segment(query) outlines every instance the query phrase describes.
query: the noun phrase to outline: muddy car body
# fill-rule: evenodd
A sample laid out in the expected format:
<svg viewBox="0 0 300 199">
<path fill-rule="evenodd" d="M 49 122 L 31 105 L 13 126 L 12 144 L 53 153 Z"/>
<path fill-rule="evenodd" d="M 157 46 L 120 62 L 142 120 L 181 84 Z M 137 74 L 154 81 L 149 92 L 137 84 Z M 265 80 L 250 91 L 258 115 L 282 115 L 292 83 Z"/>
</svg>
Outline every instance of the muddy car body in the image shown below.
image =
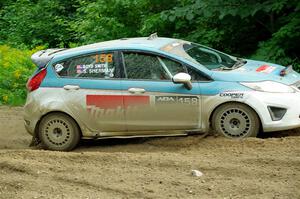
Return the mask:
<svg viewBox="0 0 300 199">
<path fill-rule="evenodd" d="M 25 108 L 25 126 L 29 133 L 41 140 L 44 147 L 53 150 L 71 150 L 76 146 L 80 139 L 96 138 L 181 135 L 190 132 L 206 132 L 212 129 L 226 137 L 237 138 L 256 136 L 259 131 L 275 131 L 296 128 L 300 126 L 300 90 L 300 75 L 291 68 L 287 68 L 279 65 L 257 61 L 237 58 L 207 47 L 182 40 L 152 36 L 148 38 L 139 38 L 123 39 L 98 43 L 71 49 L 52 49 L 38 52 L 31 57 L 39 68 L 28 82 L 27 86 L 29 91 Z"/>
</svg>

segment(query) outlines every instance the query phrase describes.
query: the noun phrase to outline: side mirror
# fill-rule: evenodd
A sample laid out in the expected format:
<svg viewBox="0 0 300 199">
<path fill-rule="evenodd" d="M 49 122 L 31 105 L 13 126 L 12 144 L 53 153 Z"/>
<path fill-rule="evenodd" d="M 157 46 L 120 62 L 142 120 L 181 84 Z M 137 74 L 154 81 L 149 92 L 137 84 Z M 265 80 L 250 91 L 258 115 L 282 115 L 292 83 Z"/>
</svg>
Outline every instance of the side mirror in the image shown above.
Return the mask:
<svg viewBox="0 0 300 199">
<path fill-rule="evenodd" d="M 175 84 L 184 84 L 185 87 L 189 90 L 193 89 L 192 88 L 191 80 L 191 76 L 189 74 L 185 73 L 179 73 L 175 75 L 174 75 L 172 79 Z"/>
</svg>

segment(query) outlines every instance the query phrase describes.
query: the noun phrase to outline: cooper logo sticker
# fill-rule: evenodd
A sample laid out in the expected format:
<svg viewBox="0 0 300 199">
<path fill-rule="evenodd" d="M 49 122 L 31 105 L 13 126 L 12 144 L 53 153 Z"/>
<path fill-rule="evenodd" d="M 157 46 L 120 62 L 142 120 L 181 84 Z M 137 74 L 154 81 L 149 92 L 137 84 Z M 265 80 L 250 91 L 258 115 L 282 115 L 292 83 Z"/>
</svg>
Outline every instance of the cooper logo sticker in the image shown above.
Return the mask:
<svg viewBox="0 0 300 199">
<path fill-rule="evenodd" d="M 220 97 L 228 97 L 234 99 L 242 99 L 244 97 L 244 93 L 220 93 Z"/>
</svg>

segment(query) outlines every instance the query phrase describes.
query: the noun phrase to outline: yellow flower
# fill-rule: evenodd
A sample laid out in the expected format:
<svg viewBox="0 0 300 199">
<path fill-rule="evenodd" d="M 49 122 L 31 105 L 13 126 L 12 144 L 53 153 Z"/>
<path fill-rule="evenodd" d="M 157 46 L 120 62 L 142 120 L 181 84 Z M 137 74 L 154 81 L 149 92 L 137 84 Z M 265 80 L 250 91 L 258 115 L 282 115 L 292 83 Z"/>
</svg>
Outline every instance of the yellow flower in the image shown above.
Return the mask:
<svg viewBox="0 0 300 199">
<path fill-rule="evenodd" d="M 8 100 L 8 96 L 6 95 L 2 97 L 4 102 L 7 102 Z"/>
<path fill-rule="evenodd" d="M 4 68 L 8 68 L 10 64 L 9 62 L 4 62 L 3 64 Z"/>
<path fill-rule="evenodd" d="M 18 78 L 22 75 L 21 74 L 20 70 L 16 70 L 14 73 L 14 77 L 17 79 L 20 79 Z"/>
<path fill-rule="evenodd" d="M 31 55 L 36 52 L 47 48 L 44 46 L 38 46 L 34 48 L 35 49 L 30 50 L 28 54 Z"/>
</svg>

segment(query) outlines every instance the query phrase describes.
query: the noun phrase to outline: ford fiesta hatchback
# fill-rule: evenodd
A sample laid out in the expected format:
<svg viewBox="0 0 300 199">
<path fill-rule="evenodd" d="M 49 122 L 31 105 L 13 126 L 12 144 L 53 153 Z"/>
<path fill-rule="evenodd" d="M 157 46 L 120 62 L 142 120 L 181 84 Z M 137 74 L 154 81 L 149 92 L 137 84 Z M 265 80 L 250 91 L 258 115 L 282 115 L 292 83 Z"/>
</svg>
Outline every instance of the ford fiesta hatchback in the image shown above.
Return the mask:
<svg viewBox="0 0 300 199">
<path fill-rule="evenodd" d="M 260 130 L 265 132 L 289 129 L 300 127 L 300 75 L 290 67 L 287 68 L 279 65 L 234 57 L 213 49 L 194 43 L 177 39 L 163 38 L 152 35 L 148 38 L 139 38 L 123 39 L 98 43 L 70 49 L 51 49 L 39 51 L 32 56 L 32 60 L 39 67 L 27 83 L 28 95 L 25 107 L 25 126 L 27 130 L 35 139 L 40 140 L 44 148 L 52 150 L 72 150 L 81 139 L 96 138 L 155 136 L 180 135 L 196 132 L 212 130 L 228 138 L 243 138 L 257 135 Z"/>
</svg>

